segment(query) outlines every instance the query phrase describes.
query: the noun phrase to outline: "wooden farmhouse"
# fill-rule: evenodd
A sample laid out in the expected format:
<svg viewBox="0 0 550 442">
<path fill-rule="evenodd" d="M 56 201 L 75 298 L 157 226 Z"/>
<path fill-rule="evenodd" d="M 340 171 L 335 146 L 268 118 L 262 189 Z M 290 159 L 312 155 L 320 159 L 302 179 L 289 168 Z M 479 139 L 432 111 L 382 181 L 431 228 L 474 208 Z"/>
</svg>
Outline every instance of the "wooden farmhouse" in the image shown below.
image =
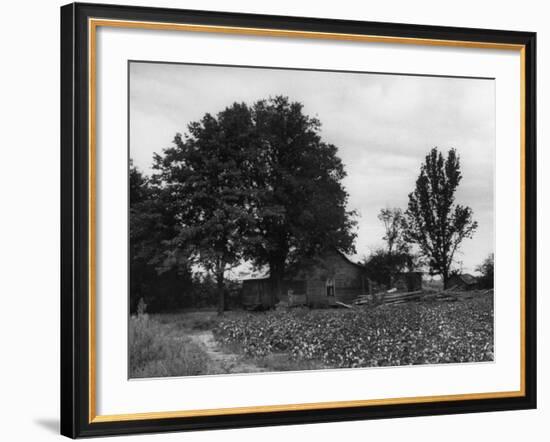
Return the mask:
<svg viewBox="0 0 550 442">
<path fill-rule="evenodd" d="M 270 308 L 282 301 L 291 305 L 328 306 L 334 305 L 338 302 L 348 303 L 358 296 L 369 294 L 370 283 L 365 273 L 364 267 L 354 262 L 338 251 L 334 250 L 327 252 L 317 260 L 316 264 L 298 271 L 296 277 L 283 281 L 280 298 L 274 291 L 272 282 L 269 278 L 251 279 L 243 280 L 242 293 L 242 301 L 244 306 L 248 308 Z"/>
</svg>

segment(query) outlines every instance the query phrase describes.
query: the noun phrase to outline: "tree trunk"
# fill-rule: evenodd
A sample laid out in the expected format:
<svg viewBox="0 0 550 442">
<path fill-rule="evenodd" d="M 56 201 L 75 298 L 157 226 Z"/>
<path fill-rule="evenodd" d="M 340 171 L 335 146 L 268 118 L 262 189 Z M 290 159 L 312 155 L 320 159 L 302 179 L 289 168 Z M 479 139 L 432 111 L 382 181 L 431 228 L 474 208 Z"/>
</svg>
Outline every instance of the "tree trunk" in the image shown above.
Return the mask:
<svg viewBox="0 0 550 442">
<path fill-rule="evenodd" d="M 449 276 L 448 272 L 443 272 L 442 276 L 443 282 L 443 289 L 445 290 L 449 288 L 448 286 L 449 280 Z"/>
<path fill-rule="evenodd" d="M 271 287 L 271 306 L 274 306 L 283 296 L 283 288 L 284 270 L 284 266 L 285 258 L 281 257 L 278 257 L 271 260 L 269 264 L 270 271 Z"/>
<path fill-rule="evenodd" d="M 217 312 L 218 316 L 223 316 L 225 309 L 225 295 L 224 278 L 224 274 L 223 270 L 218 269 L 216 276 L 217 285 L 218 299 L 218 305 Z"/>
</svg>

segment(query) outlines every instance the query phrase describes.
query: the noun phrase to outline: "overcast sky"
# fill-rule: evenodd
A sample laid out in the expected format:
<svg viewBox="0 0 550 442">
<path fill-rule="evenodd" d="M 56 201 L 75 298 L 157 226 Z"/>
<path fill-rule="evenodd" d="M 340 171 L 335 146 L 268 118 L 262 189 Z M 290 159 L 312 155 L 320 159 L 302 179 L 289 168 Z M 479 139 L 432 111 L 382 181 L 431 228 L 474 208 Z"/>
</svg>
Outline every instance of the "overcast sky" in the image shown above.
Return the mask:
<svg viewBox="0 0 550 442">
<path fill-rule="evenodd" d="M 366 255 L 383 244 L 383 227 L 377 216 L 382 207 L 407 207 L 408 194 L 413 190 L 420 166 L 429 150 L 435 146 L 445 151 L 452 147 L 456 148 L 461 158 L 463 179 L 456 196 L 457 202 L 471 207 L 479 227 L 473 239 L 464 241 L 457 259 L 463 262 L 464 271 L 471 272 L 493 249 L 494 220 L 493 201 L 495 139 L 495 85 L 493 80 L 328 72 L 131 62 L 130 67 L 130 154 L 136 166 L 146 173 L 150 173 L 153 153 L 170 146 L 176 132 L 185 133 L 189 122 L 199 120 L 207 111 L 214 114 L 236 101 L 250 104 L 259 99 L 277 95 L 285 95 L 304 104 L 304 112 L 321 120 L 323 140 L 336 145 L 348 175 L 343 183 L 350 195 L 349 208 L 359 211 L 356 260 Z"/>
</svg>

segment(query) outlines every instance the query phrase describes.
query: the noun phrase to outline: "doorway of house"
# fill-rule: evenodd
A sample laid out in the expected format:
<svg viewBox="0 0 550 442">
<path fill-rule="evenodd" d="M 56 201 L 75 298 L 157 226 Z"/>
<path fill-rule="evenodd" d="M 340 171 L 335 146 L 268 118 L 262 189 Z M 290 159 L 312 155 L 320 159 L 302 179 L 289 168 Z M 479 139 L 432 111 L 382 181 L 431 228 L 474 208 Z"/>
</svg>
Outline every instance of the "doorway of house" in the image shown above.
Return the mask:
<svg viewBox="0 0 550 442">
<path fill-rule="evenodd" d="M 328 278 L 326 282 L 326 293 L 327 297 L 334 297 L 335 292 L 334 279 L 332 278 Z"/>
</svg>

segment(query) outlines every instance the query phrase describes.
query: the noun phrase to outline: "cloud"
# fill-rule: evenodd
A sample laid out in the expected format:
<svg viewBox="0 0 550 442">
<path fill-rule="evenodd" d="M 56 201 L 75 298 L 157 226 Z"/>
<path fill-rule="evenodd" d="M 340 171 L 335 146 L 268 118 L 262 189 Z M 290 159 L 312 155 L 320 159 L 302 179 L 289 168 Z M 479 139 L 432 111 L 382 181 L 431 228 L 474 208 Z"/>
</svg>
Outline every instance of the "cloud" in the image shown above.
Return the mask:
<svg viewBox="0 0 550 442">
<path fill-rule="evenodd" d="M 189 122 L 198 120 L 207 112 L 216 113 L 236 101 L 250 103 L 260 99 L 281 94 L 303 103 L 305 112 L 320 119 L 323 139 L 336 145 L 348 174 L 344 182 L 349 194 L 350 209 L 359 211 L 357 248 L 359 257 L 380 244 L 383 233 L 377 214 L 382 207 L 406 207 L 409 192 L 413 190 L 420 166 L 429 150 L 436 145 L 444 151 L 452 147 L 457 149 L 461 157 L 463 180 L 457 194 L 457 202 L 471 207 L 480 226 L 473 240 L 464 243 L 461 256 L 466 270 L 471 271 L 493 250 L 494 220 L 493 204 L 495 143 L 495 87 L 494 80 L 288 70 L 132 62 L 130 68 L 130 152 L 137 166 L 149 174 L 153 153 L 169 147 L 176 132 L 185 132 Z"/>
</svg>

